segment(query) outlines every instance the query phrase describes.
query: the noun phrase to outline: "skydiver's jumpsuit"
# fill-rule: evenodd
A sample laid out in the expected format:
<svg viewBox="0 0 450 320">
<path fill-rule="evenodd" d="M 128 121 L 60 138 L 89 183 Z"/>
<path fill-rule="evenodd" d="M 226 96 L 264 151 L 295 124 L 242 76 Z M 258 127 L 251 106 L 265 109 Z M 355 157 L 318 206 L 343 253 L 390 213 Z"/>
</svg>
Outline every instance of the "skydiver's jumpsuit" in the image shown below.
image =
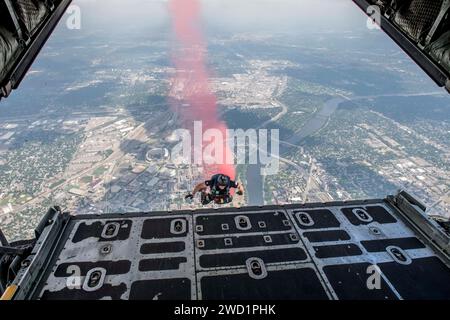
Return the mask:
<svg viewBox="0 0 450 320">
<path fill-rule="evenodd" d="M 203 205 L 206 205 L 213 201 L 218 204 L 224 204 L 232 202 L 233 198 L 230 194 L 230 188 L 238 188 L 237 183 L 229 178 L 227 186 L 222 190 L 218 187 L 218 181 L 219 174 L 212 176 L 210 180 L 204 182 L 206 186 L 210 187 L 210 192 L 203 191 L 201 195 L 201 200 Z"/>
</svg>

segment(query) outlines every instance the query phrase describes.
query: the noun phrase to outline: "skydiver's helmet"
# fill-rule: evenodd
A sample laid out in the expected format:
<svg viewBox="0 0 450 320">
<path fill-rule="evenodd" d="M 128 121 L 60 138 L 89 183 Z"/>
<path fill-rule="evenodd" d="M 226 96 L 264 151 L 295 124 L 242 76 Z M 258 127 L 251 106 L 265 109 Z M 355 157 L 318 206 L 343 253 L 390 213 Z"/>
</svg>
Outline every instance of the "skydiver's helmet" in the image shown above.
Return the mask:
<svg viewBox="0 0 450 320">
<path fill-rule="evenodd" d="M 217 179 L 217 186 L 221 189 L 223 190 L 224 189 L 228 186 L 229 182 L 229 178 L 227 176 L 223 175 L 219 175 Z"/>
</svg>

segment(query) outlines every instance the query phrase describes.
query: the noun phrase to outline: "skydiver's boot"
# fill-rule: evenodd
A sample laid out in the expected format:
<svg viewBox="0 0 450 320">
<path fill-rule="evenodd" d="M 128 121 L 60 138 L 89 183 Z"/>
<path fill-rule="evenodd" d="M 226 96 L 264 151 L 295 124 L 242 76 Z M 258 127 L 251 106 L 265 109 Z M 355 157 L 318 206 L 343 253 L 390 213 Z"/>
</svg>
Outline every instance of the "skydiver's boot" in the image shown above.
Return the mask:
<svg viewBox="0 0 450 320">
<path fill-rule="evenodd" d="M 232 202 L 233 201 L 233 197 L 231 195 L 227 195 L 224 200 L 224 203 L 227 204 Z"/>
<path fill-rule="evenodd" d="M 231 195 L 227 195 L 222 198 L 222 203 L 220 204 L 227 204 L 232 202 L 233 201 L 233 197 Z"/>
<path fill-rule="evenodd" d="M 201 201 L 202 205 L 206 205 L 210 203 L 213 200 L 210 194 L 208 193 L 202 192 L 201 195 Z"/>
</svg>

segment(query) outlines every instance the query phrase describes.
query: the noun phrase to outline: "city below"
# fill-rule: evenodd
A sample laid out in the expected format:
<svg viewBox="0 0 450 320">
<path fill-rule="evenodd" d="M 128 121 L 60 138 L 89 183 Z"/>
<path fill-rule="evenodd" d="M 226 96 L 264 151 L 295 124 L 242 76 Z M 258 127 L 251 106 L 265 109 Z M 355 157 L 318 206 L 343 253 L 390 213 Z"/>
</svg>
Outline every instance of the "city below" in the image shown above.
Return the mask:
<svg viewBox="0 0 450 320">
<path fill-rule="evenodd" d="M 414 194 L 427 205 L 429 214 L 450 217 L 450 122 L 438 119 L 449 119 L 448 96 L 434 87 L 404 56 L 397 55 L 398 48 L 389 47 L 387 53 L 393 59 L 385 59 L 380 50 L 348 53 L 353 49 L 334 50 L 334 33 L 320 35 L 332 41 L 307 46 L 301 45 L 307 40 L 278 35 L 257 36 L 244 34 L 210 40 L 210 53 L 215 76 L 210 79 L 210 86 L 218 98 L 219 114 L 231 129 L 278 129 L 280 133 L 280 166 L 278 174 L 260 177 L 260 166 L 240 164 L 236 166 L 236 179 L 244 184 L 246 191 L 243 196 L 235 196 L 232 206 L 317 202 L 384 197 L 402 188 Z M 31 237 L 34 228 L 49 207 L 58 205 L 74 214 L 91 214 L 193 209 L 200 207 L 199 199 L 188 204 L 183 198 L 199 182 L 205 179 L 203 166 L 176 164 L 170 156 L 172 148 L 177 141 L 173 131 L 182 128 L 178 110 L 168 101 L 180 98 L 169 94 L 175 69 L 166 60 L 170 53 L 165 41 L 143 43 L 123 59 L 124 50 L 133 44 L 113 43 L 104 46 L 83 41 L 83 54 L 77 57 L 78 71 L 63 82 L 64 70 L 54 71 L 47 80 L 48 93 L 35 93 L 52 61 L 65 55 L 70 50 L 55 39 L 42 53 L 42 57 L 28 74 L 25 84 L 32 89 L 21 97 L 3 102 L 0 120 L 0 224 L 11 239 Z M 189 112 L 190 105 L 179 101 L 180 112 Z M 358 80 L 362 73 L 372 73 L 373 77 L 363 82 Z M 349 43 L 361 36 L 357 33 L 346 35 Z M 354 75 L 348 74 L 346 64 L 353 65 Z M 428 111 L 419 111 L 422 102 L 427 105 Z"/>
</svg>

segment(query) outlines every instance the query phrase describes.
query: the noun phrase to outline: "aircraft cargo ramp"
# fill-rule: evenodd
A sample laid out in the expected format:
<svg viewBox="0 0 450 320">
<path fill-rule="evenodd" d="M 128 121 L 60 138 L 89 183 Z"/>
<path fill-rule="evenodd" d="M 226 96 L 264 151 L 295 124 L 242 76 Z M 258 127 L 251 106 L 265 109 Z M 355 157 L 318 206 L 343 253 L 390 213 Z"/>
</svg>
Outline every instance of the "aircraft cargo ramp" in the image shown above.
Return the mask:
<svg viewBox="0 0 450 320">
<path fill-rule="evenodd" d="M 449 237 L 441 226 L 423 213 L 421 204 L 404 191 L 383 200 L 376 200 L 298 205 L 210 209 L 190 211 L 71 216 L 54 209 L 49 211 L 36 231 L 38 236 L 29 254 L 22 254 L 17 273 L 5 293 L 11 299 L 41 299 L 45 300 L 68 299 L 168 299 L 172 300 L 197 299 L 211 300 L 234 299 L 450 299 Z"/>
</svg>

